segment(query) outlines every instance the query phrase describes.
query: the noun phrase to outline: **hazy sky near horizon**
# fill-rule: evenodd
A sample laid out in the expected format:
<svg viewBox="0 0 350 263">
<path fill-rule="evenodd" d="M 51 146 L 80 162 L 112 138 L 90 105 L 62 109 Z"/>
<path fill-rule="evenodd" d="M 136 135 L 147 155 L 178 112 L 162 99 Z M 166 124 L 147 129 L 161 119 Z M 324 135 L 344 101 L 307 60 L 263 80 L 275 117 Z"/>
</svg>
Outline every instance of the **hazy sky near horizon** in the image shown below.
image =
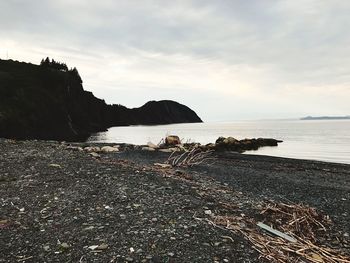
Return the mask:
<svg viewBox="0 0 350 263">
<path fill-rule="evenodd" d="M 8 53 L 9 58 L 38 64 L 46 56 L 66 63 L 71 67 L 77 67 L 84 81 L 84 88 L 110 103 L 117 103 L 132 107 L 140 106 L 149 100 L 173 99 L 190 107 L 205 121 L 225 121 L 243 119 L 293 118 L 308 115 L 350 115 L 350 1 L 336 0 L 296 0 L 292 1 L 266 0 L 237 1 L 233 0 L 157 0 L 128 1 L 116 0 L 65 0 L 45 1 L 7 0 L 0 2 L 0 59 L 6 59 Z"/>
</svg>

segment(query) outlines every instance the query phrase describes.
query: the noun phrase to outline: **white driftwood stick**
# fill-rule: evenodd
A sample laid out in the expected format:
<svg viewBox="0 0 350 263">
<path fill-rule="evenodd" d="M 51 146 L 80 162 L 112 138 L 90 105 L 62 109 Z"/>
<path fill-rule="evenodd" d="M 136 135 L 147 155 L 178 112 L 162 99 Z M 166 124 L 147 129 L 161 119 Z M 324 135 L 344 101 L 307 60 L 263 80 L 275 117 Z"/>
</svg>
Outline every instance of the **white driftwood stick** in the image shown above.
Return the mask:
<svg viewBox="0 0 350 263">
<path fill-rule="evenodd" d="M 291 242 L 297 242 L 297 240 L 290 236 L 275 229 L 274 229 L 267 225 L 261 222 L 257 222 L 259 223 L 257 225 L 263 229 L 271 233 L 273 233 L 273 234 L 283 238 Z"/>
</svg>

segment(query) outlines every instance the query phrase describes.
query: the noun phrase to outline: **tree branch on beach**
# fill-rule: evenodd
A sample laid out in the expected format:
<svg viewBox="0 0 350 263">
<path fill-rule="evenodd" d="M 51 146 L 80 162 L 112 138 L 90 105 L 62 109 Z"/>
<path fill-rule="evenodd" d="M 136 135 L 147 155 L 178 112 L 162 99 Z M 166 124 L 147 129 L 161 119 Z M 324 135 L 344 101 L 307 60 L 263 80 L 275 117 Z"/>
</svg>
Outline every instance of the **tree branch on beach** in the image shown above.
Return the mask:
<svg viewBox="0 0 350 263">
<path fill-rule="evenodd" d="M 166 163 L 171 165 L 173 167 L 191 167 L 197 165 L 199 165 L 206 162 L 213 161 L 216 159 L 212 156 L 213 150 L 205 151 L 201 151 L 203 150 L 196 148 L 191 149 L 193 150 L 186 151 L 180 154 L 176 155 L 175 156 L 175 152 L 172 153 L 167 160 Z"/>
</svg>

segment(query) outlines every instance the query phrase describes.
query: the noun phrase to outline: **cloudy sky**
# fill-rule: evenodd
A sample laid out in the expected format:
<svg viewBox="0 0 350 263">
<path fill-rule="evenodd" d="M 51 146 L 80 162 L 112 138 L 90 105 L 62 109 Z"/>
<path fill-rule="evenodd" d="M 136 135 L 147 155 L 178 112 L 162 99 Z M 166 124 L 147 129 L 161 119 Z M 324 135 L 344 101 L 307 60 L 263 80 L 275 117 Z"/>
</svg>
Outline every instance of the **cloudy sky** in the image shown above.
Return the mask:
<svg viewBox="0 0 350 263">
<path fill-rule="evenodd" d="M 84 87 L 109 103 L 119 103 L 131 107 L 140 106 L 149 100 L 172 99 L 190 106 L 206 121 L 224 121 L 246 119 L 292 118 L 307 115 L 350 115 L 350 1 L 338 0 L 295 0 L 291 1 L 265 0 L 197 0 L 124 0 L 57 0 L 53 1 L 31 0 L 7 0 L 0 2 L 0 58 L 7 58 L 35 63 L 47 56 L 77 67 L 84 81 Z"/>
</svg>

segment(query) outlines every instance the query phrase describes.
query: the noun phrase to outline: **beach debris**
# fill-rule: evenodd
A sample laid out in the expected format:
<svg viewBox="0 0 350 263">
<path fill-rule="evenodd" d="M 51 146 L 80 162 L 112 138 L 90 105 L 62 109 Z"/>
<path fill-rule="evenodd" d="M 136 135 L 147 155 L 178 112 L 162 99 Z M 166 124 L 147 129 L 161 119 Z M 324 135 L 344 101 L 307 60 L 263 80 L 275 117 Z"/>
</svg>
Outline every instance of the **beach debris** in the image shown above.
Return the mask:
<svg viewBox="0 0 350 263">
<path fill-rule="evenodd" d="M 50 167 L 61 168 L 61 165 L 57 164 L 49 164 Z"/>
<path fill-rule="evenodd" d="M 263 229 L 273 234 L 283 238 L 287 240 L 288 241 L 292 242 L 296 242 L 298 241 L 294 238 L 273 228 L 261 222 L 258 222 L 257 226 L 258 226 Z"/>
<path fill-rule="evenodd" d="M 211 156 L 213 152 L 214 151 L 203 151 L 197 148 L 193 148 L 192 150 L 183 152 L 183 153 L 177 155 L 173 154 L 176 152 L 173 152 L 169 157 L 165 163 L 170 165 L 174 167 L 189 167 L 201 164 L 205 162 L 213 161 L 215 159 Z"/>
<path fill-rule="evenodd" d="M 22 262 L 33 258 L 33 256 L 27 256 L 29 257 L 23 256 L 17 256 L 18 260 L 17 258 L 17 262 Z"/>
<path fill-rule="evenodd" d="M 259 253 L 261 257 L 273 262 L 309 262 L 313 263 L 334 262 L 350 263 L 350 256 L 342 251 L 327 246 L 319 240 L 332 240 L 330 228 L 332 223 L 328 216 L 321 213 L 314 208 L 300 204 L 294 204 L 276 203 L 272 201 L 260 207 L 260 213 L 264 218 L 264 222 L 254 223 L 254 219 L 241 216 L 215 216 L 210 219 L 203 219 L 213 226 L 228 230 L 233 232 L 242 234 L 246 239 L 250 241 L 254 249 Z M 259 231 L 254 225 L 256 225 L 267 231 Z M 276 229 L 284 230 L 283 232 Z"/>
<path fill-rule="evenodd" d="M 154 149 L 158 149 L 159 147 L 160 146 L 153 144 L 155 143 L 149 142 L 148 141 L 147 146 Z"/>
<path fill-rule="evenodd" d="M 171 168 L 172 166 L 170 164 L 158 163 L 154 163 L 155 166 L 162 168 Z"/>
<path fill-rule="evenodd" d="M 287 233 L 292 233 L 302 238 L 306 238 L 313 241 L 313 242 L 317 241 L 317 236 L 322 236 L 331 227 L 332 223 L 328 215 L 323 214 L 318 211 L 314 208 L 301 204 L 294 204 L 276 203 L 270 202 L 262 208 L 261 215 L 265 216 L 264 223 L 271 225 Z"/>
<path fill-rule="evenodd" d="M 279 237 L 276 238 L 269 235 L 263 235 L 254 231 L 250 231 L 248 232 L 243 232 L 247 239 L 253 244 L 253 248 L 260 253 L 261 257 L 262 257 L 272 262 L 309 262 L 313 263 L 330 262 L 337 262 L 350 263 L 350 257 L 342 254 L 340 251 L 325 246 L 317 245 L 309 240 L 302 239 L 295 236 L 297 242 L 291 242 Z"/>
<path fill-rule="evenodd" d="M 174 152 L 181 151 L 181 149 L 177 147 L 171 147 L 173 148 L 169 148 L 159 149 L 160 152 L 170 153 Z"/>
<path fill-rule="evenodd" d="M 155 149 L 147 146 L 148 147 L 142 147 L 141 150 L 144 151 L 155 151 Z"/>
</svg>

